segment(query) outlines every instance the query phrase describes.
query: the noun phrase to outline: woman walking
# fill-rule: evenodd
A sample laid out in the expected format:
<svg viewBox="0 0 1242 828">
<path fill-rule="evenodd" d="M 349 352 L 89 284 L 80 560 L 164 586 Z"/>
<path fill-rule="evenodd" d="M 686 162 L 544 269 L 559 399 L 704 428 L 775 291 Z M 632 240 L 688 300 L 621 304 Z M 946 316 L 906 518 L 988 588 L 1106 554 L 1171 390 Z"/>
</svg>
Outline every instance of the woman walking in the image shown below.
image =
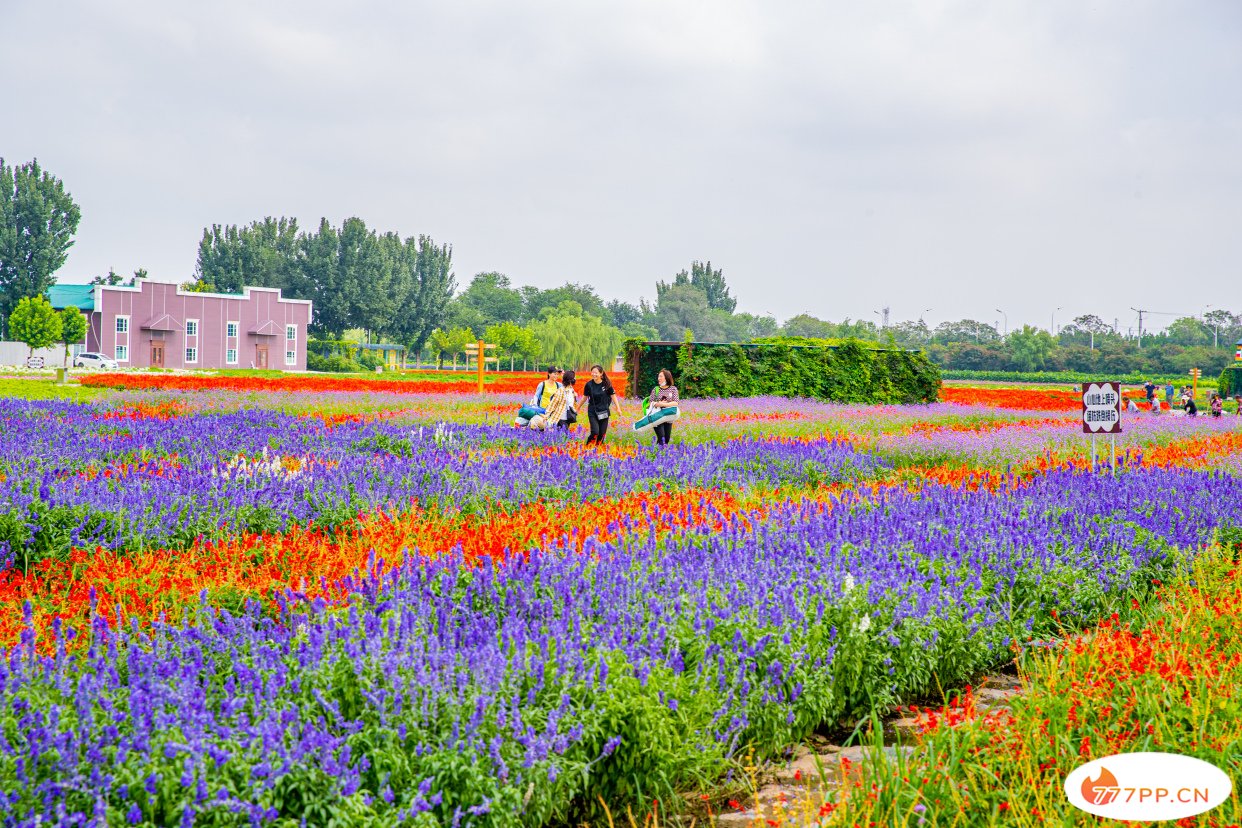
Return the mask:
<svg viewBox="0 0 1242 828">
<path fill-rule="evenodd" d="M 653 387 L 649 399 L 648 410 L 654 410 L 678 407 L 679 399 L 678 390 L 674 384 L 671 372 L 667 369 L 661 369 L 657 376 L 657 386 Z M 657 445 L 666 445 L 670 442 L 673 423 L 669 421 L 660 423 L 654 426 Z"/>
<path fill-rule="evenodd" d="M 611 409 L 615 406 L 617 415 L 622 415 L 619 398 L 602 366 L 597 364 L 591 367 L 591 379 L 584 384 L 583 395 L 576 408 L 587 405 L 590 434 L 586 440 L 587 445 L 595 444 L 600 445 L 604 444 L 608 428 Z"/>
</svg>

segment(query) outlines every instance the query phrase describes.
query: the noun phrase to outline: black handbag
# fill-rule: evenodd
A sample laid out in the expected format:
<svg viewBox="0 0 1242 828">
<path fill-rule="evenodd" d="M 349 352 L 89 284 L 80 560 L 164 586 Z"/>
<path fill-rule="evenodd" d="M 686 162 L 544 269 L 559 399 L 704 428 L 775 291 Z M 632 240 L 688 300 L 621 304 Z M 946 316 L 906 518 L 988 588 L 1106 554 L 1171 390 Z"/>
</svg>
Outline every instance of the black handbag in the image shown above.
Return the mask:
<svg viewBox="0 0 1242 828">
<path fill-rule="evenodd" d="M 576 410 L 572 405 L 566 408 L 566 420 L 567 424 L 575 424 L 578 418 Z"/>
</svg>

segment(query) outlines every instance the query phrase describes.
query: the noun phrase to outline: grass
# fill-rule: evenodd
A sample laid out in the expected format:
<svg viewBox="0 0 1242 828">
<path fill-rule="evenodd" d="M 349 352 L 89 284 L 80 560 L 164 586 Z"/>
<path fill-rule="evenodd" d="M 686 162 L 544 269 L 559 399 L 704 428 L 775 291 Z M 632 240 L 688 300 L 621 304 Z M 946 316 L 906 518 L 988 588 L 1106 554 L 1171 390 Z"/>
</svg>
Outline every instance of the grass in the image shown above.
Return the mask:
<svg viewBox="0 0 1242 828">
<path fill-rule="evenodd" d="M 30 378 L 0 378 L 0 397 L 7 397 L 39 400 L 46 399 L 61 399 L 82 402 L 87 402 L 105 397 L 110 393 L 107 389 L 85 388 L 72 381 L 64 385 L 58 385 L 54 379 L 39 376 Z"/>
</svg>

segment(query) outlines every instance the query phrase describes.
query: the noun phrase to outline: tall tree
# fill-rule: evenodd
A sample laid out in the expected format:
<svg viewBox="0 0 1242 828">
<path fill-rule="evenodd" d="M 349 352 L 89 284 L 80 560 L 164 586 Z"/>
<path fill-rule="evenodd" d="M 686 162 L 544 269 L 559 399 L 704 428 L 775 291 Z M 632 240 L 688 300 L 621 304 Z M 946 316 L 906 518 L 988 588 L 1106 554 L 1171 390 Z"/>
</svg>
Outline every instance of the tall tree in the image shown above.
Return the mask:
<svg viewBox="0 0 1242 828">
<path fill-rule="evenodd" d="M 71 345 L 83 342 L 87 332 L 87 323 L 86 318 L 76 306 L 69 306 L 60 312 L 61 326 L 61 333 L 60 340 L 64 345 L 64 363 L 67 368 Z"/>
<path fill-rule="evenodd" d="M 1013 363 L 1019 370 L 1026 371 L 1043 370 L 1050 354 L 1055 347 L 1055 340 L 1047 331 L 1024 324 L 1022 330 L 1011 332 L 1005 343 L 1010 352 Z"/>
<path fill-rule="evenodd" d="M 699 289 L 706 295 L 709 308 L 716 310 L 722 310 L 732 314 L 736 308 L 736 299 L 730 295 L 729 289 L 720 269 L 713 269 L 710 262 L 701 262 L 694 260 L 689 271 L 683 270 L 676 274 L 672 285 L 661 282 L 657 282 L 657 301 L 661 292 L 673 286 L 689 285 Z"/>
<path fill-rule="evenodd" d="M 640 323 L 644 321 L 645 314 L 641 306 L 619 300 L 611 300 L 606 304 L 606 308 L 612 318 L 612 324 L 623 329 L 632 323 Z"/>
<path fill-rule="evenodd" d="M 312 327 L 317 334 L 324 334 L 339 339 L 350 326 L 350 311 L 359 285 L 348 280 L 339 267 L 340 241 L 338 232 L 326 218 L 322 218 L 317 232 L 302 236 L 300 247 L 305 275 L 312 287 Z"/>
<path fill-rule="evenodd" d="M 568 282 L 562 286 L 544 290 L 528 286 L 521 288 L 524 301 L 524 320 L 539 319 L 545 309 L 557 309 L 563 301 L 572 301 L 578 303 L 586 314 L 598 317 L 609 324 L 613 322 L 612 316 L 594 286 Z"/>
<path fill-rule="evenodd" d="M 368 229 L 361 218 L 351 217 L 343 222 L 339 238 L 338 274 L 344 283 L 356 285 L 356 289 L 350 293 L 349 318 L 352 327 L 361 328 L 369 334 L 384 333 L 391 325 L 396 309 L 392 280 L 392 263 L 386 255 L 374 231 Z"/>
<path fill-rule="evenodd" d="M 443 320 L 449 303 L 456 289 L 456 281 L 452 269 L 452 248 L 449 244 L 437 245 L 430 236 L 420 235 L 417 240 L 416 273 L 416 295 L 411 310 L 413 314 L 411 332 L 408 343 L 416 351 L 421 348 L 429 335 Z"/>
<path fill-rule="evenodd" d="M 971 319 L 964 319 L 957 321 L 940 323 L 931 333 L 931 341 L 940 344 L 963 343 L 986 344 L 998 342 L 1001 334 L 992 325 Z"/>
<path fill-rule="evenodd" d="M 44 297 L 40 296 L 22 298 L 16 305 L 9 319 L 10 334 L 14 340 L 27 344 L 32 357 L 34 350 L 47 347 L 59 341 L 62 333 L 62 324 L 60 315 L 55 311 Z"/>
<path fill-rule="evenodd" d="M 545 309 L 540 319 L 530 322 L 527 327 L 539 342 L 542 348 L 541 355 L 547 361 L 569 367 L 581 367 L 596 363 L 610 369 L 623 341 L 623 336 L 620 330 L 605 323 L 600 317 L 585 313 L 579 303 L 567 299 L 555 309 Z"/>
<path fill-rule="evenodd" d="M 215 292 L 238 293 L 245 286 L 276 287 L 288 298 L 311 299 L 311 286 L 306 280 L 299 261 L 300 236 L 296 219 L 266 217 L 243 227 L 214 225 L 206 229 L 200 242 L 195 277 Z"/>
<path fill-rule="evenodd" d="M 523 293 L 513 287 L 508 277 L 503 274 L 495 272 L 477 273 L 467 288 L 459 297 L 459 301 L 477 311 L 486 325 L 492 325 L 505 322 L 521 322 L 524 310 Z"/>
<path fill-rule="evenodd" d="M 0 156 L 0 319 L 7 319 L 22 298 L 43 295 L 53 283 L 53 274 L 64 264 L 80 219 L 80 209 L 60 180 L 41 168 L 37 160 L 15 167 L 8 166 Z"/>
</svg>

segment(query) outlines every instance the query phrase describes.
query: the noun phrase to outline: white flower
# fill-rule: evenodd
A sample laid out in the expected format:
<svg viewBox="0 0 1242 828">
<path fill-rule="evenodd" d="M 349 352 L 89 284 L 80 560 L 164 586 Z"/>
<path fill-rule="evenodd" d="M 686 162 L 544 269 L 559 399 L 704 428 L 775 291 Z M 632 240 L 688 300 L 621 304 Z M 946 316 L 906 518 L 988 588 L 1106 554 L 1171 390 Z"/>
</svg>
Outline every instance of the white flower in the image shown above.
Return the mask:
<svg viewBox="0 0 1242 828">
<path fill-rule="evenodd" d="M 871 625 L 871 618 L 869 614 L 861 617 L 856 624 L 856 631 L 859 633 L 866 633 L 869 629 Z"/>
<path fill-rule="evenodd" d="M 847 574 L 845 578 L 844 585 L 843 594 L 848 594 L 855 588 L 856 584 L 854 577 L 850 574 Z"/>
</svg>

